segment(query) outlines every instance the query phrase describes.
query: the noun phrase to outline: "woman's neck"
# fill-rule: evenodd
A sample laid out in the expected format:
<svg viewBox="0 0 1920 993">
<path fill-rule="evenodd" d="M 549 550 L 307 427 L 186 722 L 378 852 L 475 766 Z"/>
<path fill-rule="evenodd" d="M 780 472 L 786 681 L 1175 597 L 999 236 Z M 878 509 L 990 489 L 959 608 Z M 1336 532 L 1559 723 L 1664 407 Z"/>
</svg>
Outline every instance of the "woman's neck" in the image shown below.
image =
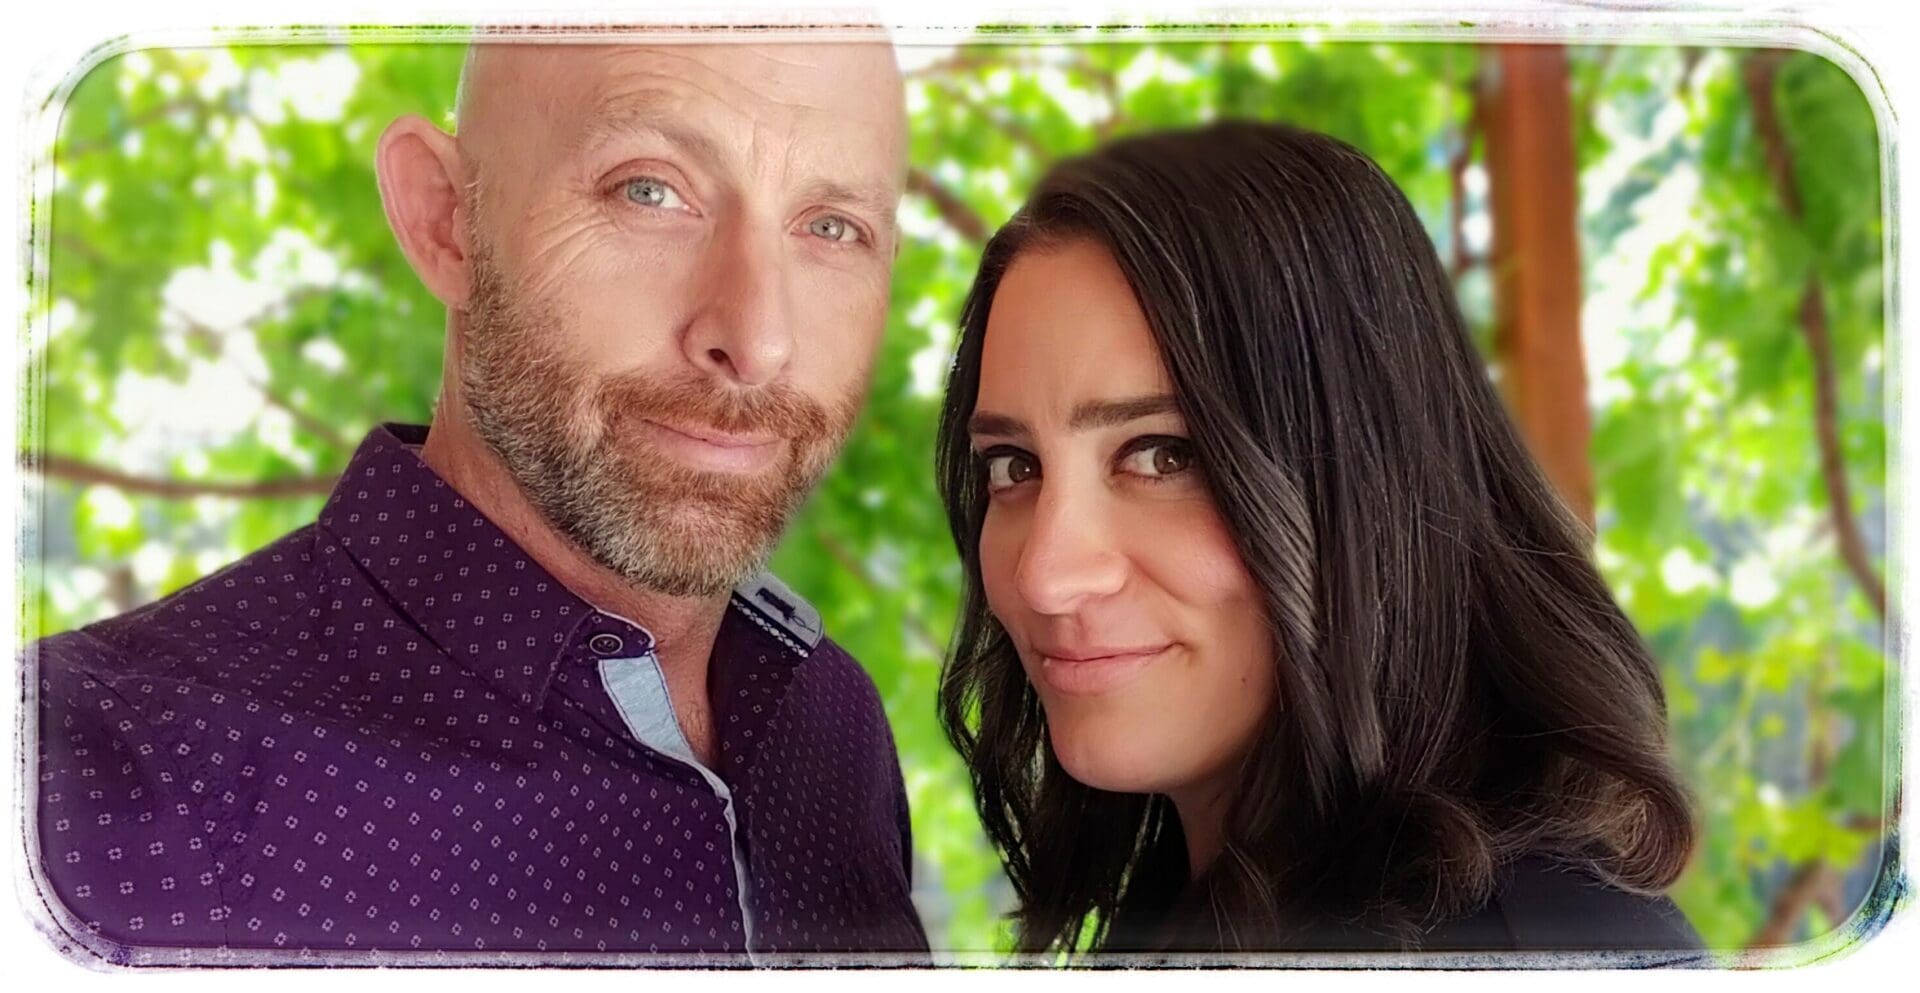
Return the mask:
<svg viewBox="0 0 1920 993">
<path fill-rule="evenodd" d="M 1187 847 L 1190 879 L 1196 879 L 1207 871 L 1224 846 L 1224 825 L 1232 797 L 1232 780 L 1228 777 L 1219 777 L 1183 790 L 1169 792 L 1168 796 L 1175 808 Z"/>
</svg>

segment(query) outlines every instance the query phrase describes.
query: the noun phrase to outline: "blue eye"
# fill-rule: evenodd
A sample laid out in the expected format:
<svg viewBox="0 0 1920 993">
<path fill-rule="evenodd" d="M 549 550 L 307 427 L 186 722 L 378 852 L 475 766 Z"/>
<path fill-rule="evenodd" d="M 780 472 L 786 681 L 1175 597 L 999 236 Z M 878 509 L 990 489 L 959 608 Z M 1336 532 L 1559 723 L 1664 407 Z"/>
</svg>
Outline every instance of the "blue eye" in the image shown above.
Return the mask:
<svg viewBox="0 0 1920 993">
<path fill-rule="evenodd" d="M 647 206 L 668 209 L 683 209 L 687 206 L 678 192 L 670 185 L 660 180 L 650 177 L 637 177 L 626 182 L 624 186 L 625 195 L 629 200 Z"/>
<path fill-rule="evenodd" d="M 855 242 L 862 239 L 858 228 L 842 216 L 829 214 L 816 218 L 808 223 L 807 228 L 811 234 L 830 241 L 841 242 Z"/>
</svg>

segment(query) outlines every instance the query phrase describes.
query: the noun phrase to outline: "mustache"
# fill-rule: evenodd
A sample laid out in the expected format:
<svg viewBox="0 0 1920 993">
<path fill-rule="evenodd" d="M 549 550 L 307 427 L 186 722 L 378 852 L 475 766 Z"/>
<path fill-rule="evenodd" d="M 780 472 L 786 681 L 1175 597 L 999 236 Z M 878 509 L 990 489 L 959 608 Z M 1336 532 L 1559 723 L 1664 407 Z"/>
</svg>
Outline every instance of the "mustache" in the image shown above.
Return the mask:
<svg viewBox="0 0 1920 993">
<path fill-rule="evenodd" d="M 830 412 L 825 406 L 782 382 L 745 389 L 724 388 L 700 377 L 662 381 L 640 373 L 629 373 L 605 379 L 597 388 L 597 405 L 611 423 L 623 420 L 663 420 L 669 423 L 695 423 L 729 433 L 768 434 L 791 440 L 815 439 L 828 435 L 843 412 Z"/>
</svg>

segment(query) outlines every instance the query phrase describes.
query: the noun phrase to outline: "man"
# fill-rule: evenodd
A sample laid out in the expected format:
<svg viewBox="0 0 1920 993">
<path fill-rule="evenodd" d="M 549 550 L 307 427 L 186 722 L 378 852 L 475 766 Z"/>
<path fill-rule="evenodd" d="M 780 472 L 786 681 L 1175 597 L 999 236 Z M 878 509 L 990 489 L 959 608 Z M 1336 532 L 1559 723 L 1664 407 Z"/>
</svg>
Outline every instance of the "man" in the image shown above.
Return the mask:
<svg viewBox="0 0 1920 993">
<path fill-rule="evenodd" d="M 383 425 L 357 451 L 317 522 L 161 602 L 40 644 L 38 873 L 51 915 L 73 943 L 118 961 L 203 961 L 180 949 L 277 949 L 324 958 L 344 950 L 694 954 L 720 961 L 775 961 L 788 952 L 926 952 L 910 898 L 908 813 L 895 750 L 870 678 L 822 633 L 817 612 L 761 569 L 786 522 L 844 441 L 862 399 L 884 319 L 904 165 L 903 89 L 885 44 L 631 47 L 477 46 L 462 77 L 456 137 L 415 116 L 396 121 L 379 142 L 377 171 L 389 222 L 419 278 L 449 308 L 442 394 L 430 428 Z"/>
</svg>

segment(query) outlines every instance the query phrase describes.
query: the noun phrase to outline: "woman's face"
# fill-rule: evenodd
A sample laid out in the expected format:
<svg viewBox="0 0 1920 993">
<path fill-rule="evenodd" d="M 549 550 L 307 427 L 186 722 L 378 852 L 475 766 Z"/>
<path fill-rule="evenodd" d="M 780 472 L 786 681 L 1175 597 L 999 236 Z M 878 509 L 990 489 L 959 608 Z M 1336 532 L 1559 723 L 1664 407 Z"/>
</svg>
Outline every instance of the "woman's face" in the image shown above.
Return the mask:
<svg viewBox="0 0 1920 993">
<path fill-rule="evenodd" d="M 1107 251 L 1094 242 L 1076 241 L 1019 254 L 997 289 L 987 322 L 980 385 L 969 432 L 990 493 L 978 551 L 989 605 L 1010 636 L 1045 709 L 1051 743 L 1065 770 L 1085 785 L 1116 792 L 1154 792 L 1212 802 L 1226 788 L 1274 701 L 1273 651 L 1261 597 L 1214 505 L 1149 326 L 1125 278 Z"/>
</svg>

